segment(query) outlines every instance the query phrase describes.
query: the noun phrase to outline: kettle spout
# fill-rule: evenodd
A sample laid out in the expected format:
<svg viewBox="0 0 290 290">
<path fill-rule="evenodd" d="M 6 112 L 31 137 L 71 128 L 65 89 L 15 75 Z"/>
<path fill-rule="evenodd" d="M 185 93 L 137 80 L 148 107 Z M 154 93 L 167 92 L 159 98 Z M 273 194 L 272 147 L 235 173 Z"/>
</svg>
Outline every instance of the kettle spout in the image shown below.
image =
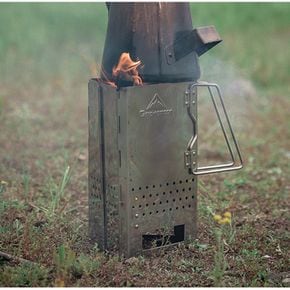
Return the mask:
<svg viewBox="0 0 290 290">
<path fill-rule="evenodd" d="M 221 37 L 216 30 L 214 26 L 206 26 L 202 27 L 198 27 L 187 33 L 181 37 L 177 38 L 173 44 L 169 45 L 165 48 L 165 52 L 168 65 L 172 64 L 178 61 L 187 55 L 194 51 L 200 56 L 216 45 L 222 41 Z"/>
</svg>

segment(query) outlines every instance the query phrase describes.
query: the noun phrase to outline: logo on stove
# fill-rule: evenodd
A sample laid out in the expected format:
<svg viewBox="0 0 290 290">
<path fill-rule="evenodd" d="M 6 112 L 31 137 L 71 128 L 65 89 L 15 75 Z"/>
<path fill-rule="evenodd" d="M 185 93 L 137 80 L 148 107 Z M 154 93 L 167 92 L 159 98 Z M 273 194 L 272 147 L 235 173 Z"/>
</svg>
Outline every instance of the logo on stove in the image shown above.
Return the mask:
<svg viewBox="0 0 290 290">
<path fill-rule="evenodd" d="M 150 102 L 147 106 L 145 110 L 140 110 L 139 112 L 141 117 L 149 117 L 155 115 L 168 114 L 172 112 L 174 110 L 167 108 L 167 107 L 164 102 L 161 98 L 156 92 L 155 94 Z"/>
</svg>

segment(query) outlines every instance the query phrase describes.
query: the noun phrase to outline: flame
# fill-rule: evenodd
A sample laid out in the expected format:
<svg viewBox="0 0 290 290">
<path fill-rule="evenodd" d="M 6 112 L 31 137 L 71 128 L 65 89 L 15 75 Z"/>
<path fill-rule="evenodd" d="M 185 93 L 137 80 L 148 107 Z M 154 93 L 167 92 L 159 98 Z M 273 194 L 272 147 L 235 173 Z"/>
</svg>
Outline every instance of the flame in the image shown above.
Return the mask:
<svg viewBox="0 0 290 290">
<path fill-rule="evenodd" d="M 141 61 L 140 60 L 135 62 L 132 60 L 129 53 L 126 52 L 121 54 L 118 64 L 114 67 L 112 72 L 114 77 L 119 77 L 123 72 L 126 75 L 131 77 L 134 85 L 142 85 L 143 83 L 141 78 L 139 75 L 137 68 L 141 65 Z"/>
</svg>

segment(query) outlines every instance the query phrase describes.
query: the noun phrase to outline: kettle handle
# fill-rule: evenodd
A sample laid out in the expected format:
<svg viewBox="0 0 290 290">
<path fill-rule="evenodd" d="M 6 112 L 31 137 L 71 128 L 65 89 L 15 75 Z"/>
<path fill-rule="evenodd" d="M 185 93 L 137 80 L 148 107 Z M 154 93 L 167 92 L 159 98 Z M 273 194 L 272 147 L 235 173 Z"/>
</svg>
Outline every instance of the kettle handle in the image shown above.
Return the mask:
<svg viewBox="0 0 290 290">
<path fill-rule="evenodd" d="M 192 174 L 197 175 L 202 175 L 235 170 L 241 169 L 243 166 L 243 162 L 237 141 L 234 134 L 227 112 L 224 103 L 219 86 L 216 84 L 204 82 L 200 82 L 190 85 L 189 91 L 185 92 L 191 96 L 195 94 L 197 99 L 197 87 L 207 87 L 219 121 L 231 158 L 231 162 L 227 163 L 214 165 L 210 166 L 204 166 L 200 167 L 196 166 L 196 162 L 186 162 L 186 167 L 190 167 L 189 168 Z M 193 124 L 193 136 L 190 138 L 185 155 L 191 159 L 192 156 L 197 154 L 193 149 L 198 137 L 196 124 L 197 124 L 196 120 L 190 109 L 190 102 L 187 102 L 188 112 L 190 118 Z M 212 88 L 216 89 L 218 97 L 220 101 L 222 107 L 222 111 L 224 115 L 235 147 L 235 151 L 237 152 L 239 163 L 237 164 L 230 142 L 230 141 L 221 118 L 221 115 L 216 102 L 215 97 L 213 93 Z"/>
</svg>

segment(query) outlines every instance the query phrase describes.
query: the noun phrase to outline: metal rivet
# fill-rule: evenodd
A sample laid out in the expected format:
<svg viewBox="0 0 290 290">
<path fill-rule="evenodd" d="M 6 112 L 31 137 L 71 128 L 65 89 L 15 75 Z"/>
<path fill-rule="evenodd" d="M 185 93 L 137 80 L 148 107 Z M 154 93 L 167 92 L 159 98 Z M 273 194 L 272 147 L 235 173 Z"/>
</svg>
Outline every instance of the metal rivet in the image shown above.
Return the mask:
<svg viewBox="0 0 290 290">
<path fill-rule="evenodd" d="M 187 91 L 185 91 L 185 95 L 188 95 L 190 93 Z"/>
<path fill-rule="evenodd" d="M 192 162 L 192 165 L 195 165 L 196 163 L 197 162 Z"/>
<path fill-rule="evenodd" d="M 135 213 L 135 217 L 138 217 L 140 215 L 136 214 Z"/>
<path fill-rule="evenodd" d="M 189 166 L 189 163 L 186 163 L 186 166 Z"/>
<path fill-rule="evenodd" d="M 171 52 L 169 52 L 168 55 L 170 57 L 172 57 L 173 56 Z"/>
<path fill-rule="evenodd" d="M 192 101 L 192 104 L 195 104 L 195 101 Z"/>
<path fill-rule="evenodd" d="M 135 201 L 139 200 L 138 199 L 138 197 L 135 197 Z"/>
<path fill-rule="evenodd" d="M 197 153 L 194 151 L 192 151 L 192 155 L 195 155 Z"/>
<path fill-rule="evenodd" d="M 187 152 L 184 154 L 187 156 L 190 154 Z"/>
<path fill-rule="evenodd" d="M 135 228 L 138 228 L 140 226 L 137 224 L 136 223 Z"/>
</svg>

